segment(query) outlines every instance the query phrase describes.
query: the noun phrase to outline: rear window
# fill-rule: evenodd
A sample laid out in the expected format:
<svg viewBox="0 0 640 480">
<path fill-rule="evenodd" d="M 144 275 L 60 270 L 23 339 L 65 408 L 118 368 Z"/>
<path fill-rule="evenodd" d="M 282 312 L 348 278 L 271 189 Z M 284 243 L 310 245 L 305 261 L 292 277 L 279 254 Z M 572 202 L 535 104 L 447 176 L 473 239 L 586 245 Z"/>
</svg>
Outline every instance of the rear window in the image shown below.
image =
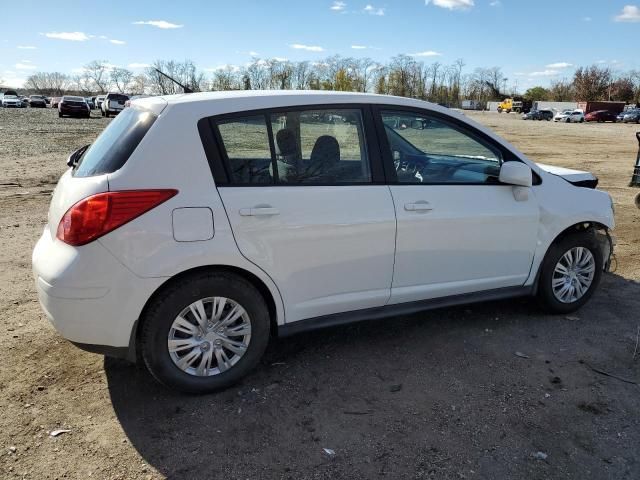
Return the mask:
<svg viewBox="0 0 640 480">
<path fill-rule="evenodd" d="M 73 175 L 77 177 L 86 177 L 115 172 L 123 166 L 155 121 L 157 117 L 151 112 L 134 108 L 128 108 L 118 115 L 107 127 L 81 157 L 74 171 Z"/>
<path fill-rule="evenodd" d="M 125 101 L 129 99 L 129 97 L 125 95 L 115 94 L 109 94 L 108 96 L 109 100 L 116 101 Z"/>
</svg>

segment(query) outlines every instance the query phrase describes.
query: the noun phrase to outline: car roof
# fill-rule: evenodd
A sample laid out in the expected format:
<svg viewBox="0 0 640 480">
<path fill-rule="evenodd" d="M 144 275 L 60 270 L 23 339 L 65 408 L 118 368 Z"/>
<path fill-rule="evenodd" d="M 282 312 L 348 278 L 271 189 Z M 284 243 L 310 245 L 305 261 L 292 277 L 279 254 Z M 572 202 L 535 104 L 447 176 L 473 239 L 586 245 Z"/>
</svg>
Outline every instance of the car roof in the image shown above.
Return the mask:
<svg viewBox="0 0 640 480">
<path fill-rule="evenodd" d="M 133 105 L 148 109 L 158 114 L 166 107 L 186 110 L 195 115 L 208 116 L 263 109 L 313 105 L 372 104 L 402 106 L 427 109 L 451 115 L 452 110 L 432 103 L 410 98 L 365 93 L 307 90 L 244 90 L 240 91 L 228 91 L 206 92 L 160 96 L 156 96 L 134 100 Z"/>
<path fill-rule="evenodd" d="M 420 101 L 404 97 L 354 92 L 307 90 L 240 90 L 238 91 L 226 91 L 204 92 L 161 96 L 169 105 L 202 102 L 215 102 L 221 100 L 232 99 L 271 98 L 275 104 L 289 105 L 291 100 L 304 100 L 310 103 L 384 103 L 398 104 L 407 102 L 411 103 Z"/>
</svg>

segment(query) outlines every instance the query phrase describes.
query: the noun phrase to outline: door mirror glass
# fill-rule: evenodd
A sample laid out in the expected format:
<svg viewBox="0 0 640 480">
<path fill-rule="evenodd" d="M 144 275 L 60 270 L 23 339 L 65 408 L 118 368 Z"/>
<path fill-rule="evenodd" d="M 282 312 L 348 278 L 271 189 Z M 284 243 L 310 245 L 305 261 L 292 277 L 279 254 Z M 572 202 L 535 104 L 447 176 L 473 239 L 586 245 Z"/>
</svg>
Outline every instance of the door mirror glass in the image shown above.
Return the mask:
<svg viewBox="0 0 640 480">
<path fill-rule="evenodd" d="M 499 179 L 501 183 L 512 185 L 530 187 L 532 184 L 532 171 L 530 167 L 523 163 L 516 161 L 510 161 L 502 164 L 500 171 Z"/>
</svg>

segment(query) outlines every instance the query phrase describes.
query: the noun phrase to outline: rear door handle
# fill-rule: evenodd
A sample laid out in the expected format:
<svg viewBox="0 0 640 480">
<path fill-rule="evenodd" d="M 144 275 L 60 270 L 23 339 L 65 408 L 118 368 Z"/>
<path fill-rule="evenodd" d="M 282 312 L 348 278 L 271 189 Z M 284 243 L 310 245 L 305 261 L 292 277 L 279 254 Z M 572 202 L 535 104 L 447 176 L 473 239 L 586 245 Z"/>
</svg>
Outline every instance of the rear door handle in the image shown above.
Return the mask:
<svg viewBox="0 0 640 480">
<path fill-rule="evenodd" d="M 270 216 L 277 215 L 280 213 L 278 209 L 271 207 L 255 207 L 251 208 L 241 208 L 238 213 L 242 216 Z"/>
<path fill-rule="evenodd" d="M 417 201 L 419 202 L 411 203 L 406 203 L 403 208 L 407 211 L 411 211 L 424 212 L 428 211 L 433 210 L 433 208 L 428 202 L 424 201 Z"/>
</svg>

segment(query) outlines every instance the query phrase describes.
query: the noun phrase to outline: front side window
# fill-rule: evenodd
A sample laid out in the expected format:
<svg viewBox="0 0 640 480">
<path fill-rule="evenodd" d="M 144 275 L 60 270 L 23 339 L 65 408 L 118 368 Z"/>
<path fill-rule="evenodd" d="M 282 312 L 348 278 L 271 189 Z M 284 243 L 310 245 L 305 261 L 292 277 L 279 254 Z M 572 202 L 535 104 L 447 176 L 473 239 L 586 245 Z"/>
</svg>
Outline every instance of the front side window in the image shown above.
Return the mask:
<svg viewBox="0 0 640 480">
<path fill-rule="evenodd" d="M 371 182 L 371 172 L 366 147 L 361 110 L 355 109 L 316 109 L 310 110 L 297 110 L 269 113 L 218 121 L 216 125 L 225 155 L 231 184 L 260 184 L 283 185 L 312 184 L 333 185 Z"/>
<path fill-rule="evenodd" d="M 494 184 L 498 182 L 499 172 L 502 158 L 499 153 L 459 127 L 437 118 L 417 113 L 382 111 L 382 120 L 391 152 L 399 183 L 418 184 Z"/>
</svg>

